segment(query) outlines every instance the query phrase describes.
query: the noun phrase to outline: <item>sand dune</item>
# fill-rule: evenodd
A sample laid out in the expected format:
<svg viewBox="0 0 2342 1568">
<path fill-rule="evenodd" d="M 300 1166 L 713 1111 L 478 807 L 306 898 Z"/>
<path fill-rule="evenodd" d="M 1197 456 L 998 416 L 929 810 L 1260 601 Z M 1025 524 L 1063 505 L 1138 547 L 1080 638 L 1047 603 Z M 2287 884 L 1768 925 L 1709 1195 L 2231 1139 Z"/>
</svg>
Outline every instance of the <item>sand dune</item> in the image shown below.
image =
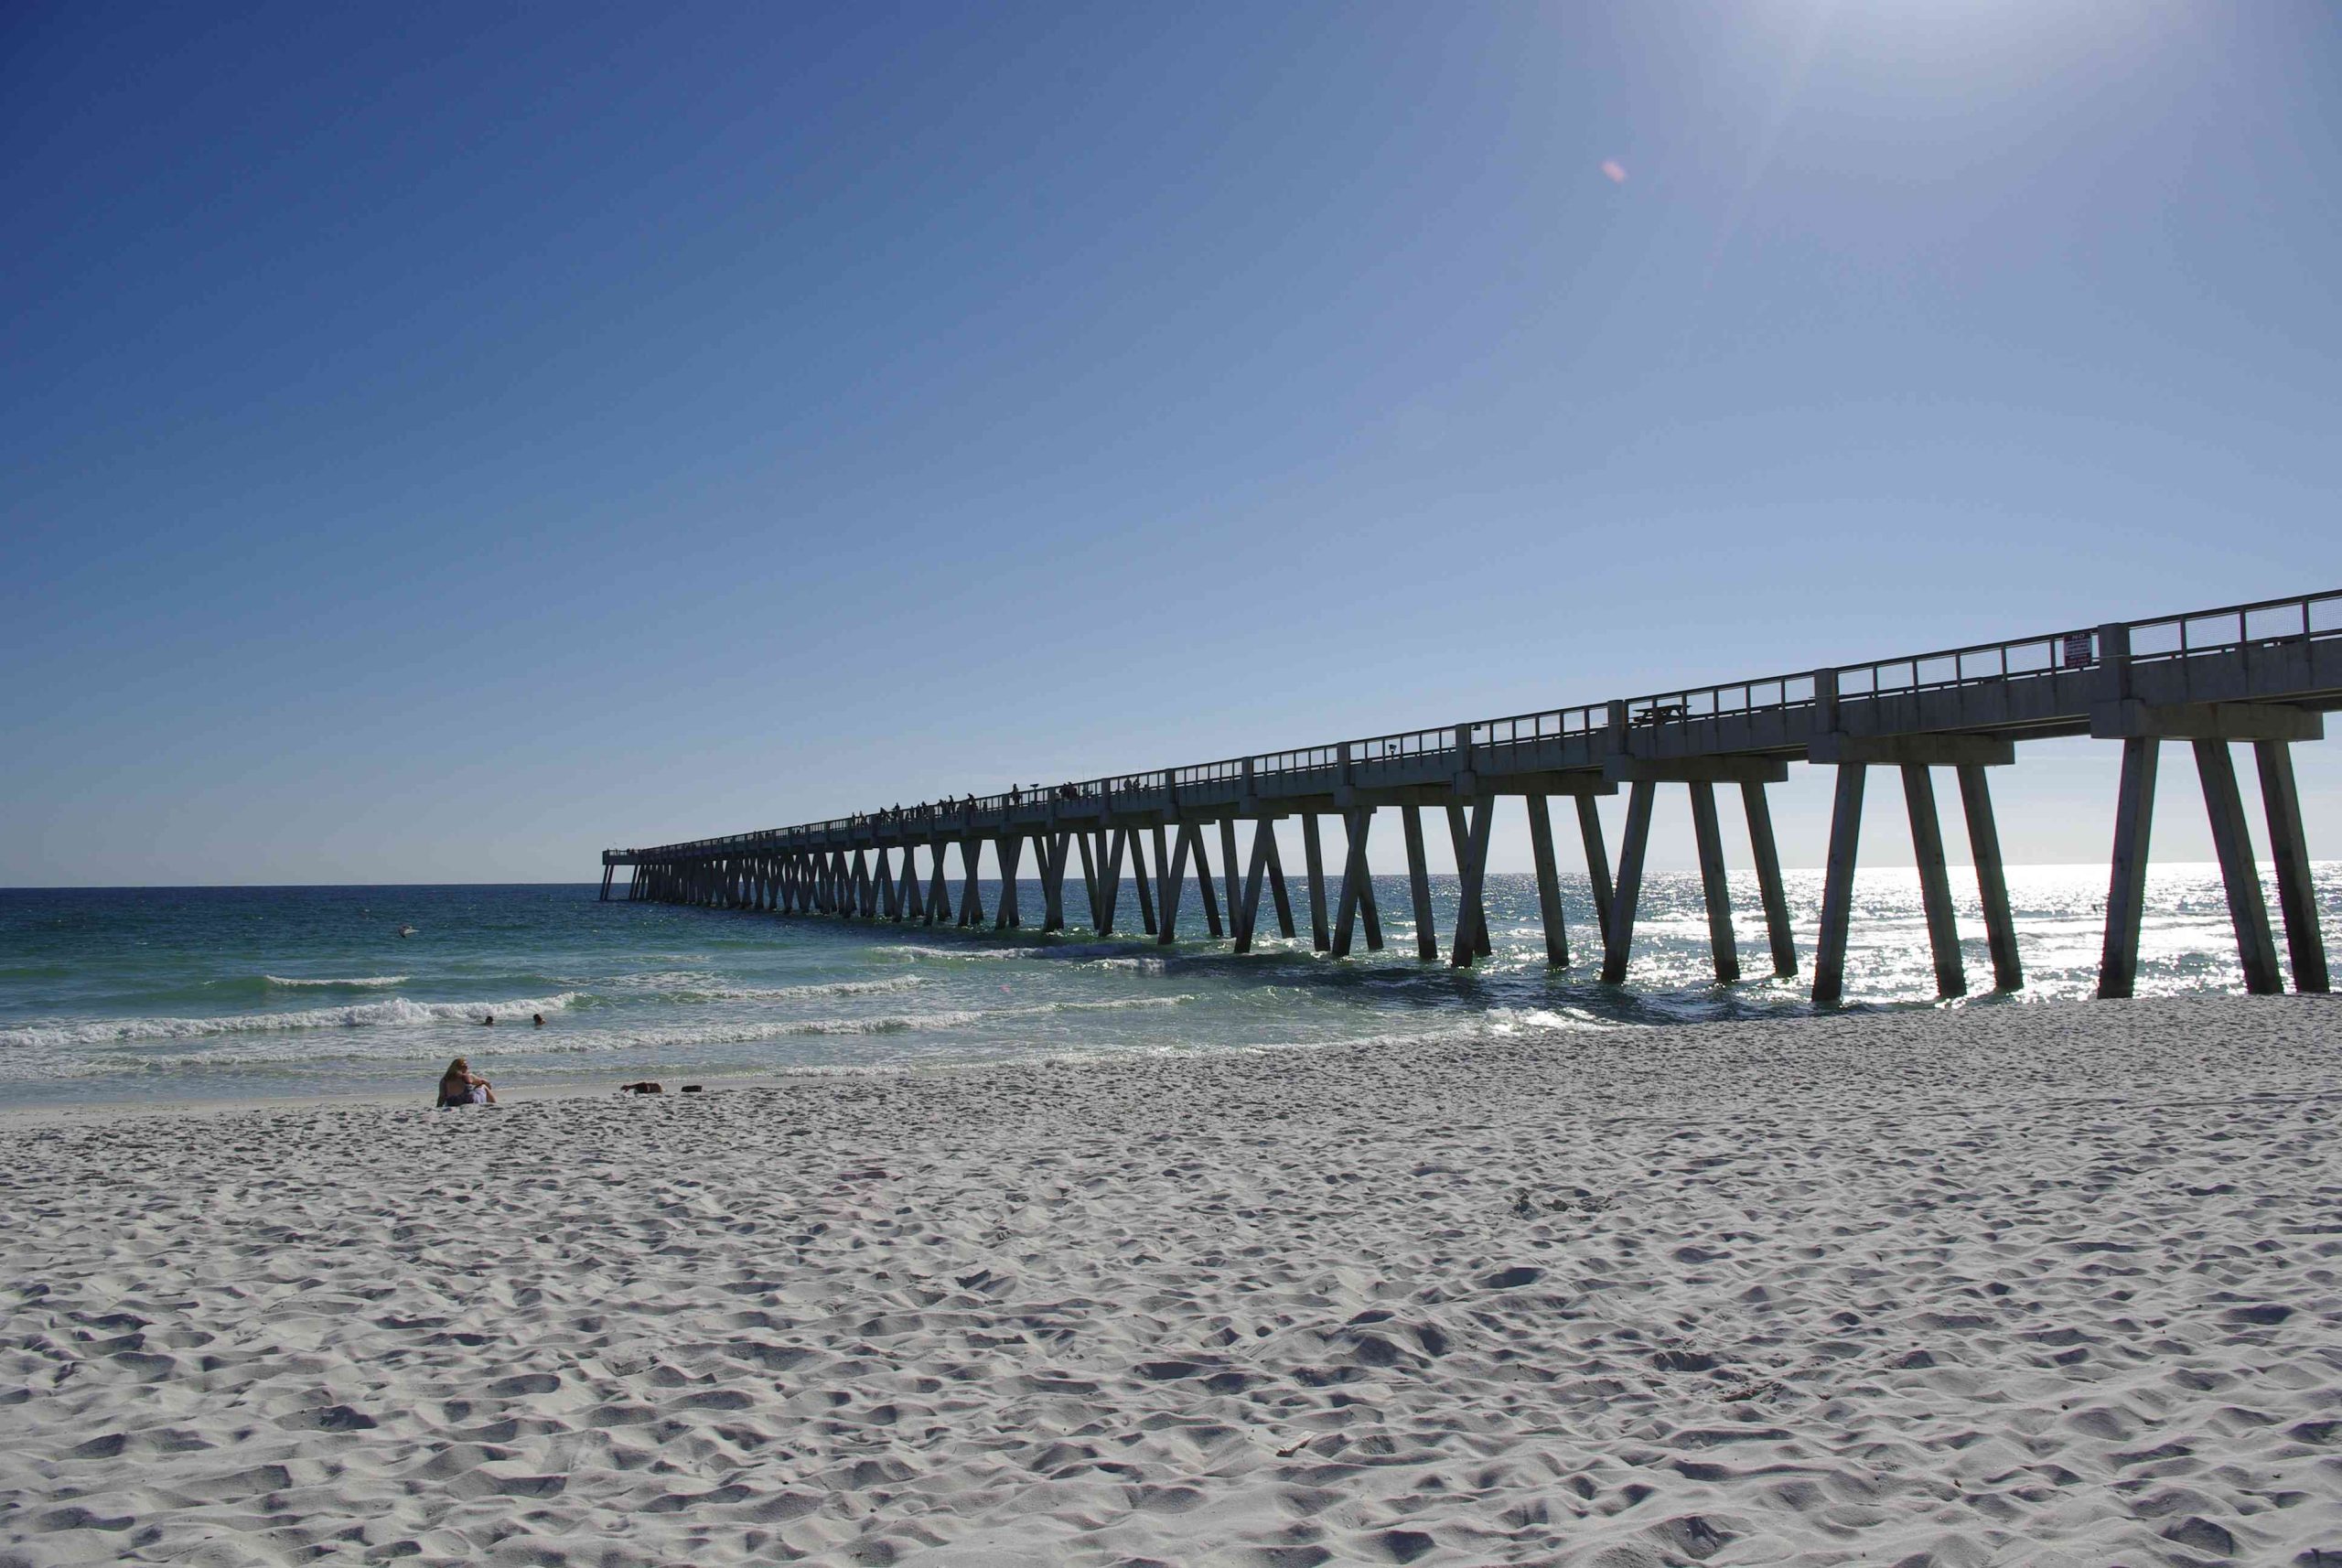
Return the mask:
<svg viewBox="0 0 2342 1568">
<path fill-rule="evenodd" d="M 2342 1014 L 2320 1000 L 2025 1006 L 1402 1047 L 789 1080 L 687 1100 L 572 1099 L 458 1112 L 361 1106 L 16 1122 L 0 1172 L 11 1225 L 0 1296 L 0 1564 L 159 1563 L 1191 1564 L 1445 1563 L 2342 1563 Z"/>
</svg>

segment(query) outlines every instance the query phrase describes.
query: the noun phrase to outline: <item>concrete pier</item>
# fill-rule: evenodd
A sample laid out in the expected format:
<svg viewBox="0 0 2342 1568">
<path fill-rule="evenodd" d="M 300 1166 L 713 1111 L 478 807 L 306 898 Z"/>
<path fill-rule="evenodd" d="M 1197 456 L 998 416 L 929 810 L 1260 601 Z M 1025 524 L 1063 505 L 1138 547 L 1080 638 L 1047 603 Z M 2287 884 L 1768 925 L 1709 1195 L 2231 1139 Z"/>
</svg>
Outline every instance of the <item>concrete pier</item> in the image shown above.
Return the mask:
<svg viewBox="0 0 2342 1568">
<path fill-rule="evenodd" d="M 1298 817 L 1311 948 L 1338 957 L 1383 945 L 1367 852 L 1378 810 L 1398 808 L 1420 961 L 1443 956 L 1422 812 L 1443 811 L 1458 875 L 1447 963 L 1465 969 L 1490 951 L 1485 907 L 1487 842 L 1500 800 L 1523 800 L 1548 964 L 1565 972 L 1573 963 L 1551 813 L 1553 796 L 1575 801 L 1604 982 L 1627 981 L 1658 789 L 1686 787 L 1717 983 L 1736 984 L 1742 973 L 1714 787 L 1739 785 L 1774 976 L 1794 976 L 1799 964 L 1766 791 L 1793 762 L 1835 768 L 1835 790 L 1811 982 L 1815 1003 L 1842 999 L 1867 770 L 1898 769 L 1940 995 L 1966 990 L 1932 769 L 1951 768 L 1958 785 L 1995 987 L 2025 983 L 1987 769 L 2013 764 L 2020 742 L 2080 735 L 2122 745 L 2099 991 L 2111 998 L 2133 992 L 2162 742 L 2190 743 L 2218 854 L 2245 989 L 2322 992 L 2330 985 L 2290 747 L 2324 737 L 2322 714 L 2342 706 L 2342 589 L 1398 734 L 1283 752 L 879 811 L 787 828 L 603 854 L 602 899 L 628 867 L 627 901 L 1009 930 L 1025 923 L 1019 872 L 1034 872 L 1043 931 L 1070 928 L 1064 882 L 1078 858 L 1087 918 L 1101 935 L 1117 930 L 1126 878 L 1145 934 L 1173 943 L 1191 860 L 1206 932 L 1248 952 L 1257 948 L 1264 897 L 1287 940 L 1296 926 L 1275 833 L 1280 820 Z M 2285 942 L 2282 965 L 2229 747 L 2252 745 Z M 1624 789 L 1628 793 L 1614 863 L 1595 800 Z M 1329 894 L 1323 817 L 1345 830 L 1338 881 Z M 980 873 L 986 847 L 999 868 L 1000 892 L 988 918 Z"/>
</svg>

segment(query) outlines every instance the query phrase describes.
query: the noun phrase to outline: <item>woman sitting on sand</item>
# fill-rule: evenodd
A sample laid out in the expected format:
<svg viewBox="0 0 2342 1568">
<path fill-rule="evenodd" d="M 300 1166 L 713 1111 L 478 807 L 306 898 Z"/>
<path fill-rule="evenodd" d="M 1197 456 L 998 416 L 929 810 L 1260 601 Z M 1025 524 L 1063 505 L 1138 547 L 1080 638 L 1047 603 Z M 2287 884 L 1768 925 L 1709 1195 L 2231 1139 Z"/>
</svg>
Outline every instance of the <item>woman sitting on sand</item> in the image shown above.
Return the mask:
<svg viewBox="0 0 2342 1568">
<path fill-rule="evenodd" d="M 471 1072 L 466 1058 L 458 1057 L 452 1061 L 440 1081 L 437 1108 L 444 1109 L 471 1104 L 493 1105 L 497 1103 L 490 1081 Z"/>
</svg>

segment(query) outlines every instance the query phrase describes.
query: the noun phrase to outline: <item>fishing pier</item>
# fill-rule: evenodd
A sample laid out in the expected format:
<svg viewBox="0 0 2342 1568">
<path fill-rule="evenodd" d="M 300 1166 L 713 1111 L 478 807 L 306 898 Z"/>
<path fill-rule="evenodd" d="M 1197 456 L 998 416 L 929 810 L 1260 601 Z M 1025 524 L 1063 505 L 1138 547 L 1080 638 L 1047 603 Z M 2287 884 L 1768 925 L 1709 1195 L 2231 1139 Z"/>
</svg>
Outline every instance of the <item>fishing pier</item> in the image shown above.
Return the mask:
<svg viewBox="0 0 2342 1568">
<path fill-rule="evenodd" d="M 2342 704 L 2342 590 L 1342 742 L 648 848 L 605 851 L 601 897 L 610 898 L 618 867 L 632 869 L 624 897 L 784 913 L 1004 929 L 1025 925 L 1019 875 L 1038 879 L 1041 930 L 1066 929 L 1065 882 L 1078 865 L 1092 929 L 1114 933 L 1128 874 L 1138 929 L 1173 942 L 1190 875 L 1209 935 L 1250 951 L 1266 897 L 1281 936 L 1296 935 L 1295 907 L 1273 824 L 1298 817 L 1305 860 L 1299 879 L 1314 948 L 1337 956 L 1384 945 L 1366 854 L 1380 810 L 1398 811 L 1420 958 L 1440 960 L 1426 861 L 1424 812 L 1445 821 L 1461 889 L 1444 958 L 1461 968 L 1489 951 L 1482 901 L 1490 825 L 1501 802 L 1518 799 L 1526 811 L 1549 962 L 1572 962 L 1560 889 L 1552 801 L 1572 801 L 1593 897 L 1604 982 L 1627 980 L 1656 791 L 1679 785 L 1688 790 L 1717 981 L 1741 977 L 1719 823 L 1718 789 L 1736 789 L 1747 824 L 1773 972 L 1790 977 L 1799 966 L 1766 794 L 1793 763 L 1834 768 L 1835 794 L 1811 983 L 1817 1004 L 1842 998 L 1864 800 L 1872 768 L 1894 768 L 1902 784 L 1939 994 L 1967 991 L 1939 815 L 1937 769 L 1955 781 L 1971 849 L 1995 989 L 2024 984 L 1988 779 L 2026 740 L 2087 736 L 2122 746 L 2098 994 L 2130 996 L 2135 981 L 2156 779 L 2165 741 L 2188 742 L 2201 783 L 2247 990 L 2269 993 L 2284 983 L 2230 747 L 2247 742 L 2257 768 L 2292 982 L 2303 993 L 2329 989 L 2290 747 L 2323 736 L 2323 714 Z M 1628 791 L 1614 869 L 1595 799 Z M 989 847 L 999 893 L 988 915 L 979 871 Z"/>
</svg>

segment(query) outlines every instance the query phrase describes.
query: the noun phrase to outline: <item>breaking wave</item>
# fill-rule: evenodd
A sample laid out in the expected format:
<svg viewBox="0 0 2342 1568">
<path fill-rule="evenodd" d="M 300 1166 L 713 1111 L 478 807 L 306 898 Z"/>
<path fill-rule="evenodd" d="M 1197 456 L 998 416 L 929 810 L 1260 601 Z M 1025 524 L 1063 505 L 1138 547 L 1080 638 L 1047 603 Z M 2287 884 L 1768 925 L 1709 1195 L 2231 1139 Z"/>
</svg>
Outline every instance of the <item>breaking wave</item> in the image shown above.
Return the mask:
<svg viewBox="0 0 2342 1568">
<path fill-rule="evenodd" d="M 0 1030 L 0 1048 L 80 1047 L 252 1033 L 477 1022 L 490 1015 L 527 1015 L 568 1008 L 581 994 L 571 992 L 550 997 L 462 1003 L 419 1003 L 402 997 L 347 1005 L 207 1017 L 144 1017 L 44 1022 Z"/>
<path fill-rule="evenodd" d="M 1186 995 L 1111 1001 L 1055 1003 L 987 1009 L 958 1009 L 870 1016 L 564 1031 L 499 1030 L 494 1058 L 587 1054 L 608 1056 L 811 1036 L 884 1036 L 963 1028 L 999 1020 L 1061 1014 L 1175 1007 L 1195 999 Z M 328 1069 L 365 1060 L 406 1063 L 413 1051 L 409 1042 L 377 1042 L 371 1050 L 352 1040 L 352 1049 L 321 1052 L 315 1039 L 271 1042 L 264 1032 L 254 1031 L 241 1040 L 230 1039 L 216 1048 L 163 1053 L 143 1051 L 133 1057 L 0 1059 L 0 1079 L 66 1079 L 122 1073 L 295 1066 Z M 522 1016 L 553 1004 L 548 1001 L 496 1004 Z M 434 1004 L 433 1021 L 446 1021 L 450 1004 Z M 481 1008 L 472 1007 L 453 1015 L 459 1019 L 476 1017 Z M 793 1070 L 794 1064 L 772 1063 L 768 1070 Z"/>
</svg>

